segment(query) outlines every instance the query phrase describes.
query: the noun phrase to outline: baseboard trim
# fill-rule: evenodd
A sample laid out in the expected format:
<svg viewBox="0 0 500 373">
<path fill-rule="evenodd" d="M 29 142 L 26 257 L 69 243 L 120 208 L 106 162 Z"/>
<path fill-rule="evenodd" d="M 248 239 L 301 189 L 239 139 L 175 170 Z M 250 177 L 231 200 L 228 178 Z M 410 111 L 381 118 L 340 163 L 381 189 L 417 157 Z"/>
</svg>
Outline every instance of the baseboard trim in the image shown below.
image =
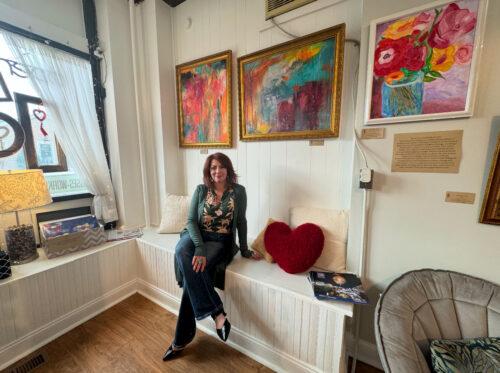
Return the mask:
<svg viewBox="0 0 500 373">
<path fill-rule="evenodd" d="M 377 349 L 375 344 L 369 342 L 365 340 L 360 339 L 358 342 L 358 353 L 357 360 L 361 361 L 372 366 L 377 368 L 383 371 L 383 368 L 379 358 Z M 352 357 L 354 354 L 354 339 L 351 333 L 346 334 L 347 340 L 347 355 Z"/>
<path fill-rule="evenodd" d="M 50 322 L 42 326 L 10 344 L 0 349 L 0 371 L 4 369 L 74 328 L 99 314 L 137 292 L 137 280 L 134 279 L 93 300 Z"/>
<path fill-rule="evenodd" d="M 316 368 L 287 354 L 275 350 L 252 337 L 233 326 L 231 330 L 231 336 L 227 343 L 228 345 L 262 364 L 277 372 L 318 372 Z M 177 315 L 181 300 L 175 297 L 161 289 L 141 279 L 137 279 L 137 286 L 138 293 L 167 310 Z M 212 320 L 206 319 L 196 324 L 199 330 L 218 339 L 214 329 Z"/>
</svg>

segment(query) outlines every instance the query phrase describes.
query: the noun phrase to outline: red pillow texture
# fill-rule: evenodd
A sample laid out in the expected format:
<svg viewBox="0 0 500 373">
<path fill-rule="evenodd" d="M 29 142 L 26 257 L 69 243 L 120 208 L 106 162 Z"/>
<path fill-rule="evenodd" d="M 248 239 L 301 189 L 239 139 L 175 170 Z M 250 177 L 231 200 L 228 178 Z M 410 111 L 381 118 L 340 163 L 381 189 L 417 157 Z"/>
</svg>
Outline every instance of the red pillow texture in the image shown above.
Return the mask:
<svg viewBox="0 0 500 373">
<path fill-rule="evenodd" d="M 286 224 L 282 222 L 274 222 L 268 226 L 265 232 L 264 239 L 265 247 L 268 252 L 283 270 L 289 273 L 300 273 L 309 269 L 320 256 L 324 245 L 324 236 L 321 228 L 314 224 L 310 223 L 302 224 L 293 230 Z"/>
</svg>

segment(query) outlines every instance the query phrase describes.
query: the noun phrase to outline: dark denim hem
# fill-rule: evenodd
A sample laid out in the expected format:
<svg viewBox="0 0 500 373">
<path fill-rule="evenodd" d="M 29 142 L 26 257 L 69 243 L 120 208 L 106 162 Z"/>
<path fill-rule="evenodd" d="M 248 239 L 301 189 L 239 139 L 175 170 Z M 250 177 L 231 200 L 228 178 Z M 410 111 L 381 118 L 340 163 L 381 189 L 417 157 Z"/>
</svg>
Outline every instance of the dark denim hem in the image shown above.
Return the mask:
<svg viewBox="0 0 500 373">
<path fill-rule="evenodd" d="M 223 310 L 223 305 L 221 304 L 218 306 L 213 310 L 209 312 L 204 314 L 201 316 L 195 316 L 196 320 L 199 321 L 200 321 L 208 317 L 208 316 L 212 316 L 214 314 L 218 314 L 222 312 Z"/>
</svg>

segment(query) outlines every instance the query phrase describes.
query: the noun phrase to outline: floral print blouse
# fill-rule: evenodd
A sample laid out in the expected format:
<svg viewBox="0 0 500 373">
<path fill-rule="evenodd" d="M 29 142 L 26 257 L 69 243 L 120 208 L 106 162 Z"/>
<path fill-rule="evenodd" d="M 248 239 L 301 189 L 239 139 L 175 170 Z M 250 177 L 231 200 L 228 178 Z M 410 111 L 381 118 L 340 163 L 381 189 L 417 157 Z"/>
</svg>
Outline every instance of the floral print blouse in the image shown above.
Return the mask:
<svg viewBox="0 0 500 373">
<path fill-rule="evenodd" d="M 210 189 L 208 190 L 203 210 L 202 221 L 202 230 L 209 232 L 213 232 L 223 234 L 230 234 L 232 223 L 235 204 L 234 189 L 230 188 L 224 192 L 220 201 L 217 201 L 215 190 Z"/>
</svg>

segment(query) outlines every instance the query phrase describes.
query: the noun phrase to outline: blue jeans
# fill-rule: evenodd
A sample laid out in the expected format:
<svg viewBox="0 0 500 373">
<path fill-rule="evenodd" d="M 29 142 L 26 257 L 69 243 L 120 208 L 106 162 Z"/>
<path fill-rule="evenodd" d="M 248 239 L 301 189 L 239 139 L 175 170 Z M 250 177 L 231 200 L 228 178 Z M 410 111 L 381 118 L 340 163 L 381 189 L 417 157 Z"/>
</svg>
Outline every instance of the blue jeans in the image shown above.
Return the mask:
<svg viewBox="0 0 500 373">
<path fill-rule="evenodd" d="M 231 235 L 224 235 L 207 232 L 202 232 L 203 239 L 206 249 L 207 263 L 204 271 L 196 273 L 193 269 L 192 263 L 195 247 L 189 235 L 186 231 L 181 236 L 175 250 L 175 258 L 183 276 L 183 291 L 175 335 L 173 343 L 175 347 L 183 347 L 192 341 L 196 332 L 196 320 L 201 320 L 209 316 L 215 316 L 223 312 L 223 304 L 213 285 L 212 273 L 217 263 L 224 259 L 225 251 L 232 244 L 232 239 Z"/>
</svg>

